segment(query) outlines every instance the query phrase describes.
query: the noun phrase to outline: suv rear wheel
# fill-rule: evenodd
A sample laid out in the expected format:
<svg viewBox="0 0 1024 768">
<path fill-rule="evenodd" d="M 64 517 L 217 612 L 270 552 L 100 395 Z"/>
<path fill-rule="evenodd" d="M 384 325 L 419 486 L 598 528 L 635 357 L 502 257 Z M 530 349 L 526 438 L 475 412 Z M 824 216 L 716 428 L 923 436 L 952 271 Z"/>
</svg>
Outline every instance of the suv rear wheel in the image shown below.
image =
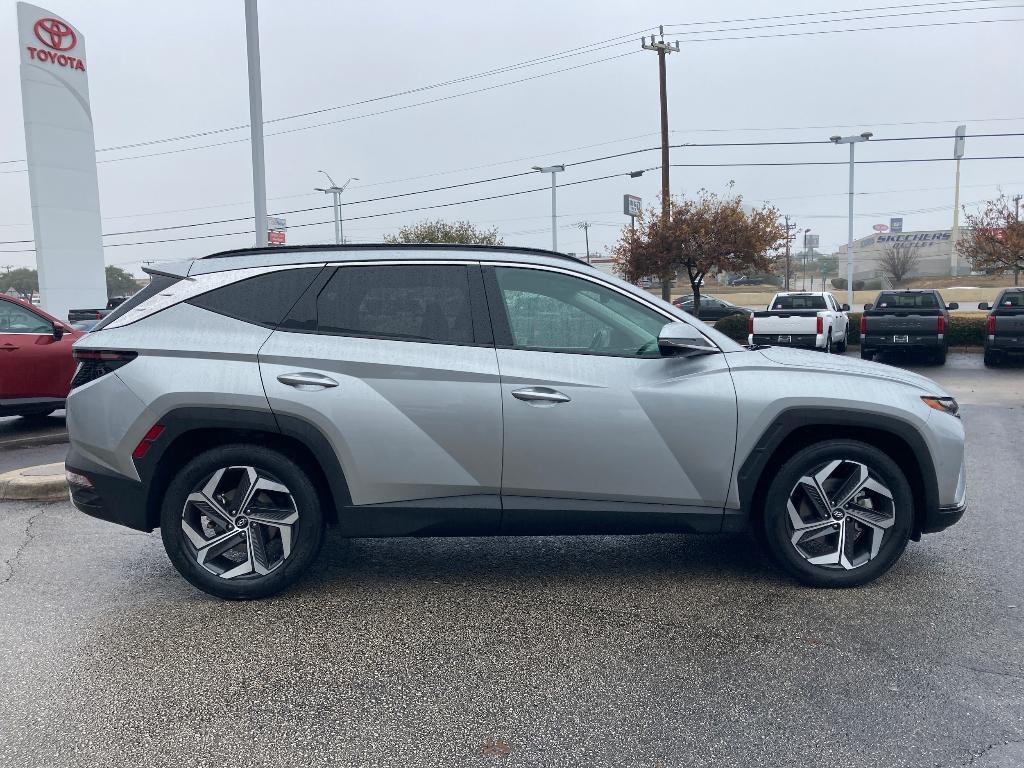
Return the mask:
<svg viewBox="0 0 1024 768">
<path fill-rule="evenodd" d="M 287 456 L 259 445 L 237 444 L 213 448 L 192 459 L 178 472 L 167 489 L 161 512 L 161 534 L 167 554 L 181 575 L 200 590 L 225 599 L 252 599 L 271 595 L 294 583 L 319 553 L 324 534 L 324 520 L 316 490 L 306 473 Z"/>
<path fill-rule="evenodd" d="M 763 519 L 765 539 L 775 561 L 804 584 L 821 587 L 849 587 L 868 583 L 888 571 L 905 549 L 913 525 L 913 507 L 911 490 L 901 470 L 885 453 L 868 444 L 850 440 L 831 440 L 804 448 L 786 461 L 769 487 Z"/>
</svg>

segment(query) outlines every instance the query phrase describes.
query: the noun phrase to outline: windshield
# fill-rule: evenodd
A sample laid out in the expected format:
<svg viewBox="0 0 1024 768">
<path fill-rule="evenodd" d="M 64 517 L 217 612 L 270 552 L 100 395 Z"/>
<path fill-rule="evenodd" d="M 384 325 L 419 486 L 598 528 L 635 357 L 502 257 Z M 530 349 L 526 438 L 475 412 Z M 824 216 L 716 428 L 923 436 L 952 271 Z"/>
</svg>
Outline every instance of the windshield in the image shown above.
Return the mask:
<svg viewBox="0 0 1024 768">
<path fill-rule="evenodd" d="M 882 292 L 878 298 L 877 307 L 881 309 L 907 308 L 934 309 L 940 308 L 934 293 L 910 293 Z"/>
<path fill-rule="evenodd" d="M 815 295 L 791 295 L 787 296 L 777 296 L 771 307 L 772 310 L 802 310 L 806 309 L 823 310 L 827 308 L 825 300 L 823 296 Z"/>
</svg>

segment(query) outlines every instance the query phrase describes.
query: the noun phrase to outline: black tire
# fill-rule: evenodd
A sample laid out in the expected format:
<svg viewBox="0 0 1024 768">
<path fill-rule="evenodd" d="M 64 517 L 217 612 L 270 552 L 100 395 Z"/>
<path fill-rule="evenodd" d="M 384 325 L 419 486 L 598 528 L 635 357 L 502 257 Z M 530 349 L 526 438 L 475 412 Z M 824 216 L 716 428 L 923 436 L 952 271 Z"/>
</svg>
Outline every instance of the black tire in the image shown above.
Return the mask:
<svg viewBox="0 0 1024 768">
<path fill-rule="evenodd" d="M 185 579 L 200 590 L 221 598 L 238 600 L 262 598 L 276 593 L 293 584 L 316 558 L 322 545 L 325 525 L 320 502 L 315 486 L 303 469 L 288 457 L 274 450 L 251 444 L 230 444 L 211 449 L 193 458 L 178 471 L 167 488 L 161 508 L 161 534 L 165 549 L 173 565 Z M 225 579 L 199 564 L 183 528 L 183 510 L 188 496 L 202 487 L 217 470 L 228 467 L 251 467 L 286 486 L 291 495 L 298 518 L 291 529 L 291 551 L 278 566 L 265 575 L 251 574 Z"/>
<path fill-rule="evenodd" d="M 862 360 L 873 360 L 875 354 L 871 349 L 866 349 L 862 347 L 860 351 L 860 356 Z"/>
<path fill-rule="evenodd" d="M 1000 357 L 996 353 L 986 350 L 984 353 L 984 365 L 988 367 L 994 367 L 998 366 L 1001 361 Z"/>
<path fill-rule="evenodd" d="M 833 351 L 832 347 L 832 343 L 833 345 L 831 332 L 829 332 L 826 340 L 826 344 L 822 351 L 826 354 L 830 355 Z"/>
<path fill-rule="evenodd" d="M 845 354 L 848 348 L 848 344 L 846 338 L 841 342 L 837 343 L 836 348 L 836 354 Z"/>
<path fill-rule="evenodd" d="M 935 365 L 943 365 L 946 363 L 947 355 L 947 348 L 943 348 L 933 353 L 932 360 Z"/>
<path fill-rule="evenodd" d="M 913 529 L 913 497 L 908 482 L 900 469 L 888 455 L 873 446 L 859 441 L 839 439 L 817 443 L 801 450 L 785 462 L 776 474 L 767 492 L 762 519 L 764 541 L 775 562 L 791 575 L 806 585 L 824 588 L 841 588 L 858 586 L 872 581 L 887 572 L 903 553 Z M 861 463 L 887 487 L 892 494 L 893 520 L 891 527 L 884 532 L 877 555 L 853 569 L 834 568 L 810 563 L 797 549 L 790 539 L 793 535 L 788 509 L 790 495 L 800 478 L 837 459 Z"/>
</svg>

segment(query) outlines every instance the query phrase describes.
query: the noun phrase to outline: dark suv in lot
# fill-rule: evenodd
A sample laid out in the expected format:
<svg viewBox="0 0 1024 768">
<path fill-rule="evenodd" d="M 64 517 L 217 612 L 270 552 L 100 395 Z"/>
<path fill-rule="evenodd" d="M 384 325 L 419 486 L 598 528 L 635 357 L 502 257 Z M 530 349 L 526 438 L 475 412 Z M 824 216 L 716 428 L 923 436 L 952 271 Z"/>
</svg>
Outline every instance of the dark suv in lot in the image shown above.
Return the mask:
<svg viewBox="0 0 1024 768">
<path fill-rule="evenodd" d="M 790 349 L 745 347 L 646 292 L 561 254 L 513 247 L 383 246 L 279 248 L 228 252 L 155 270 L 152 285 L 119 307 L 74 346 L 79 363 L 68 405 L 68 479 L 76 507 L 91 515 L 145 531 L 159 527 L 170 561 L 192 585 L 225 598 L 269 595 L 293 582 L 317 555 L 328 523 L 345 536 L 412 536 L 755 531 L 781 566 L 806 584 L 834 587 L 860 585 L 888 571 L 910 540 L 956 523 L 965 510 L 964 432 L 955 400 L 928 378 L 886 366 Z"/>
<path fill-rule="evenodd" d="M 985 301 L 979 304 L 980 310 L 990 310 L 986 323 L 984 342 L 984 362 L 986 366 L 994 366 L 1004 361 L 1009 354 L 1024 354 L 1024 288 L 1008 288 L 1001 291 L 991 308 Z"/>
<path fill-rule="evenodd" d="M 881 291 L 874 303 L 865 304 L 860 326 L 862 359 L 871 360 L 876 353 L 884 351 L 924 350 L 930 354 L 932 361 L 938 364 L 945 363 L 948 347 L 946 332 L 949 325 L 949 311 L 959 309 L 957 302 L 947 305 L 938 291 L 933 289 L 904 289 Z"/>
</svg>

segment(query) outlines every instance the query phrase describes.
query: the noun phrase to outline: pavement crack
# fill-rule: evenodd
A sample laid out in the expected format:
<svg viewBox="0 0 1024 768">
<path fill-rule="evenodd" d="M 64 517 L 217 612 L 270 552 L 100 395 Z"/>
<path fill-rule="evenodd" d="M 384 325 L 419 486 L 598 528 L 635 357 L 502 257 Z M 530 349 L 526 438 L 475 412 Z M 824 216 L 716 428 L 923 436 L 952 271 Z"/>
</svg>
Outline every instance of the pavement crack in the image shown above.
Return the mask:
<svg viewBox="0 0 1024 768">
<path fill-rule="evenodd" d="M 30 516 L 26 522 L 23 541 L 19 544 L 12 556 L 4 562 L 8 572 L 4 578 L 0 581 L 0 585 L 5 585 L 13 578 L 23 552 L 35 537 L 32 529 L 36 521 L 44 515 L 47 510 L 43 509 Z"/>
</svg>

